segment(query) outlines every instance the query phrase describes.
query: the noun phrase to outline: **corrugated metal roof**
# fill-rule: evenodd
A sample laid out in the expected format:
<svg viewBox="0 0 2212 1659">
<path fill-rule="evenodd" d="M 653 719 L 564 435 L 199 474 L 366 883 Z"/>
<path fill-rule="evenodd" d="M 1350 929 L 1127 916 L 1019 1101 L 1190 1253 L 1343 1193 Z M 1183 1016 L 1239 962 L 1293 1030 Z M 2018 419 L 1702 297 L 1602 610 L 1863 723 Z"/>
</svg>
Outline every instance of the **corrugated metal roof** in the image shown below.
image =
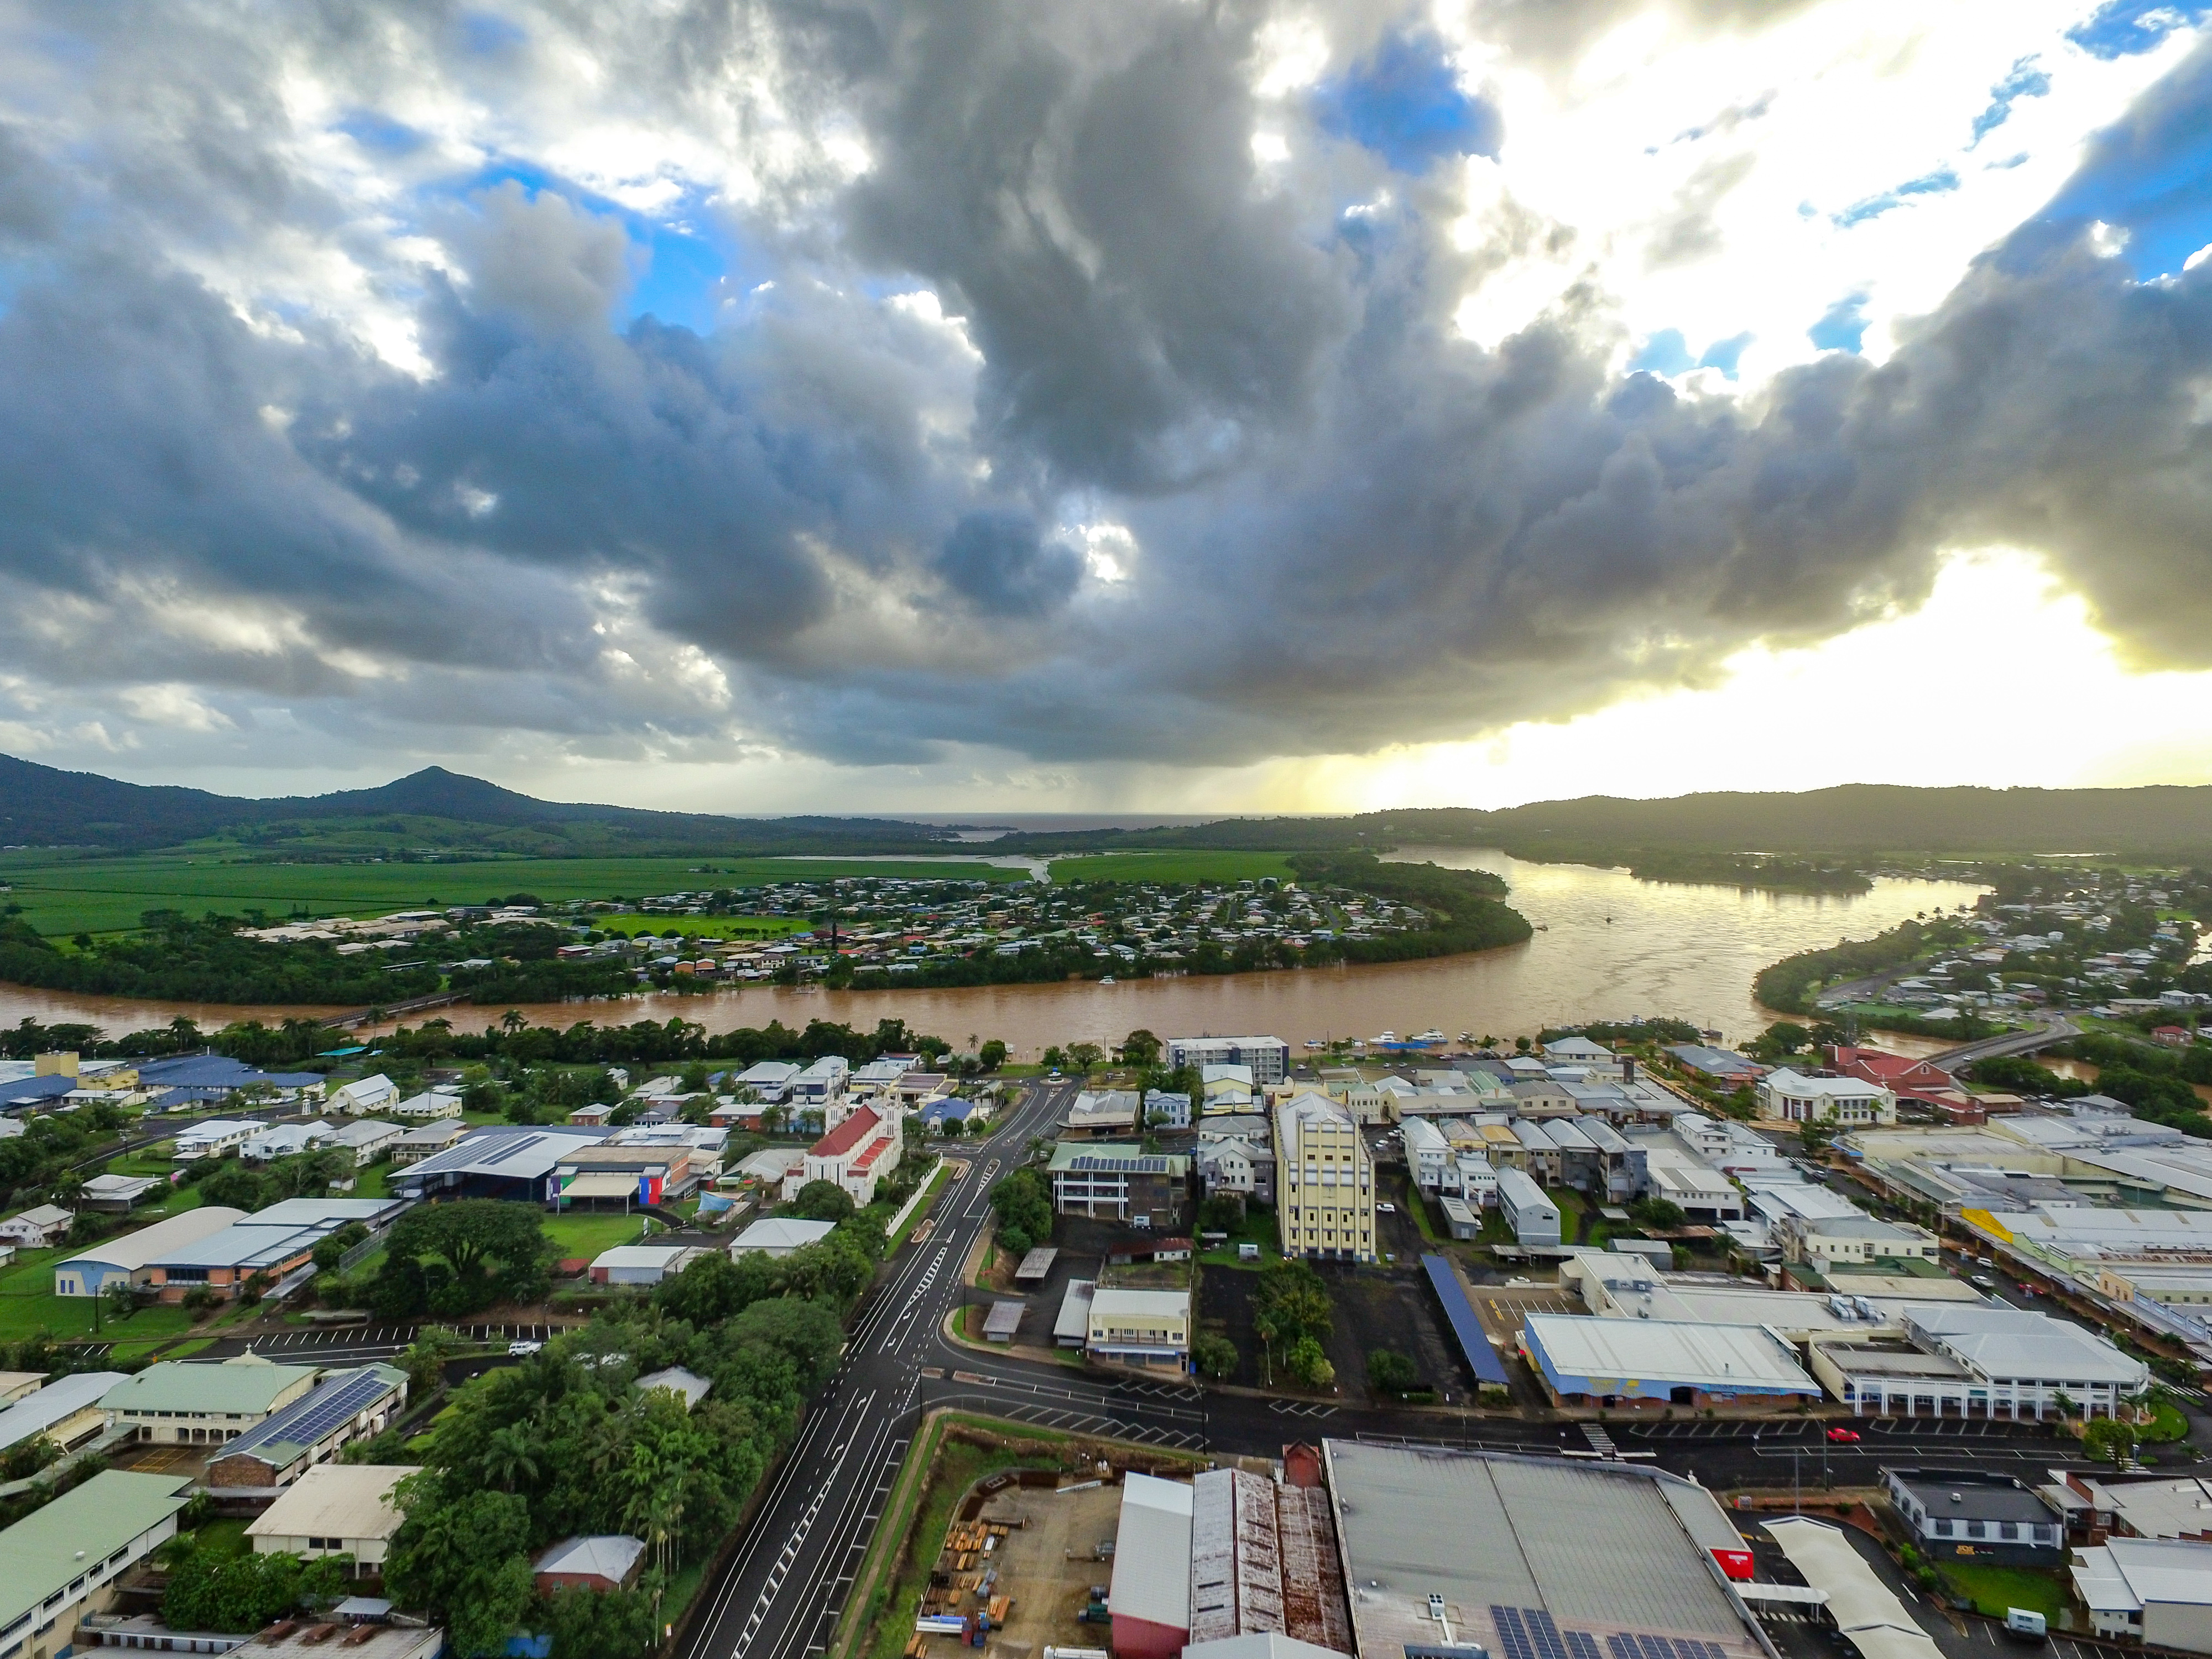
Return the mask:
<svg viewBox="0 0 2212 1659">
<path fill-rule="evenodd" d="M 201 1206 L 167 1218 L 150 1226 L 95 1243 L 78 1254 L 55 1264 L 58 1271 L 82 1263 L 134 1273 L 168 1252 L 210 1237 L 246 1218 L 244 1211 L 221 1206 Z"/>
<path fill-rule="evenodd" d="M 0 1450 L 38 1435 L 85 1408 L 98 1406 L 104 1396 L 118 1383 L 128 1380 L 127 1374 L 108 1370 L 70 1375 L 50 1382 L 0 1412 Z"/>
<path fill-rule="evenodd" d="M 397 1529 L 402 1517 L 390 1494 L 399 1480 L 419 1471 L 414 1467 L 325 1463 L 307 1470 L 246 1528 L 249 1537 L 335 1536 L 343 1539 L 388 1539 Z"/>
<path fill-rule="evenodd" d="M 47 1504 L 0 1534 L 0 1630 L 8 1629 L 89 1570 L 182 1510 L 189 1476 L 107 1471 Z"/>
<path fill-rule="evenodd" d="M 277 1365 L 256 1358 L 248 1363 L 234 1360 L 215 1363 L 172 1361 L 158 1363 L 111 1389 L 100 1401 L 104 1410 L 139 1414 L 156 1411 L 265 1413 L 286 1390 L 315 1377 L 316 1367 Z"/>
<path fill-rule="evenodd" d="M 1798 1365 L 1788 1346 L 1762 1327 L 1717 1325 L 1645 1319 L 1602 1319 L 1583 1316 L 1531 1315 L 1522 1327 L 1531 1359 L 1565 1392 L 1643 1395 L 1673 1384 L 1715 1392 L 1797 1393 L 1819 1398 L 1820 1386 Z"/>
<path fill-rule="evenodd" d="M 1682 1480 L 1645 1468 L 1330 1440 L 1325 1443 L 1346 1574 L 1358 1590 L 1351 1605 L 1360 1654 L 1395 1659 L 1406 1644 L 1432 1644 L 1442 1638 L 1426 1606 L 1431 1594 L 1443 1597 L 1458 1642 L 1477 1642 L 1504 1654 L 1495 1609 L 1588 1626 L 1570 1646 L 1579 1653 L 1599 1635 L 1637 1631 L 1710 1644 L 1734 1659 L 1769 1651 L 1721 1580 L 1705 1545 L 1685 1527 L 1676 1504 L 1705 1505 L 1723 1528 L 1728 1525 L 1708 1494 Z"/>
<path fill-rule="evenodd" d="M 1180 1630 L 1189 1629 L 1193 1519 L 1193 1487 L 1132 1471 L 1125 1476 L 1109 1595 L 1110 1612 Z"/>
</svg>

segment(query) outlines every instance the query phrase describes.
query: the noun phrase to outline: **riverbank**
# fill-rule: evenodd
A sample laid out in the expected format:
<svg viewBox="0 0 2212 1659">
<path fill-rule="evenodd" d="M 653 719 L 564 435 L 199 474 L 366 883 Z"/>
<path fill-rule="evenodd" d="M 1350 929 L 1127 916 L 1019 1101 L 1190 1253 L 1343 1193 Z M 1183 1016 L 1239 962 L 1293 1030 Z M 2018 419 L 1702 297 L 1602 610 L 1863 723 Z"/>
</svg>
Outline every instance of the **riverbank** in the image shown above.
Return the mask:
<svg viewBox="0 0 2212 1659">
<path fill-rule="evenodd" d="M 680 1018 L 716 1032 L 776 1021 L 797 1029 L 818 1018 L 866 1030 L 889 1018 L 961 1045 L 997 1036 L 1016 1060 L 1037 1059 L 1047 1047 L 1090 1041 L 1109 1048 L 1139 1027 L 1158 1034 L 1273 1032 L 1293 1043 L 1434 1029 L 1509 1039 L 1555 1025 L 1640 1017 L 1674 1017 L 1746 1042 L 1779 1016 L 1754 1004 L 1750 987 L 1759 969 L 1793 953 L 1881 932 L 1918 911 L 1971 902 L 1983 890 L 1965 884 L 1884 880 L 1856 897 L 1786 896 L 1638 882 L 1624 871 L 1526 863 L 1492 849 L 1407 848 L 1391 860 L 1492 870 L 1510 884 L 1510 902 L 1537 929 L 1527 941 L 1488 951 L 1404 962 L 1178 978 L 1047 983 L 963 988 L 839 991 L 758 985 L 696 995 L 659 994 L 520 1006 L 529 1022 L 562 1028 L 583 1019 L 605 1025 Z M 0 1024 L 83 1023 L 117 1036 L 187 1017 L 208 1031 L 243 1018 L 275 1024 L 344 1012 L 336 1008 L 255 1007 L 78 997 L 0 985 Z M 506 1007 L 465 1004 L 441 1012 L 463 1028 L 495 1023 Z"/>
</svg>

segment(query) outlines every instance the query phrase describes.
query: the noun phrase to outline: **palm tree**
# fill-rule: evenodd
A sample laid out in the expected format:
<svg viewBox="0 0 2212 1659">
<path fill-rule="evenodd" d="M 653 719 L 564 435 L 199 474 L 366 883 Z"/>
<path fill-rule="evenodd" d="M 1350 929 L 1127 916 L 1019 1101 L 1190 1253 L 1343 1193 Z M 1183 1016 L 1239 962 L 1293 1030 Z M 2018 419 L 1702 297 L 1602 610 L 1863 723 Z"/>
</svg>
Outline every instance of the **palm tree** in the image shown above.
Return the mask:
<svg viewBox="0 0 2212 1659">
<path fill-rule="evenodd" d="M 520 1424 L 510 1424 L 495 1430 L 488 1439 L 485 1453 L 486 1473 L 503 1492 L 513 1493 L 519 1483 L 535 1480 L 538 1473 L 532 1440 Z"/>
<path fill-rule="evenodd" d="M 518 1009 L 509 1008 L 501 1017 L 500 1022 L 501 1028 L 511 1036 L 523 1030 L 526 1024 L 526 1020 Z"/>
<path fill-rule="evenodd" d="M 74 1208 L 81 1198 L 84 1184 L 82 1175 L 72 1169 L 64 1169 L 54 1178 L 49 1193 L 53 1203 L 65 1208 Z"/>
</svg>

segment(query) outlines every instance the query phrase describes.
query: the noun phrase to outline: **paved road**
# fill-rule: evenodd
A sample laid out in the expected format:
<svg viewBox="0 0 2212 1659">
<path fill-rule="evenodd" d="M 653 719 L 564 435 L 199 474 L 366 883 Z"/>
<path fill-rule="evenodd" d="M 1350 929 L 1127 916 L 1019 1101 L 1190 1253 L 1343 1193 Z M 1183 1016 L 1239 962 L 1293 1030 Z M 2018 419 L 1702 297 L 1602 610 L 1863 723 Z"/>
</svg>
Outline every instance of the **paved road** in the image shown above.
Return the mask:
<svg viewBox="0 0 2212 1659">
<path fill-rule="evenodd" d="M 994 1134 L 963 1151 L 969 1170 L 938 1198 L 928 1237 L 903 1252 L 864 1304 L 836 1376 L 816 1404 L 746 1534 L 714 1584 L 688 1652 L 692 1659 L 797 1659 L 823 1648 L 834 1629 L 920 1416 L 924 1367 L 943 1362 L 940 1322 L 959 1299 L 963 1264 L 987 1223 L 988 1188 L 1004 1170 L 1020 1159 L 1028 1139 L 1062 1116 L 1076 1085 L 1072 1082 L 1031 1089 Z"/>
<path fill-rule="evenodd" d="M 1958 1046 L 1928 1057 L 1930 1064 L 1951 1073 L 1978 1060 L 2003 1055 L 2023 1055 L 2081 1035 L 2081 1029 L 2063 1015 L 2054 1014 L 2045 1017 L 2038 1025 Z"/>
</svg>

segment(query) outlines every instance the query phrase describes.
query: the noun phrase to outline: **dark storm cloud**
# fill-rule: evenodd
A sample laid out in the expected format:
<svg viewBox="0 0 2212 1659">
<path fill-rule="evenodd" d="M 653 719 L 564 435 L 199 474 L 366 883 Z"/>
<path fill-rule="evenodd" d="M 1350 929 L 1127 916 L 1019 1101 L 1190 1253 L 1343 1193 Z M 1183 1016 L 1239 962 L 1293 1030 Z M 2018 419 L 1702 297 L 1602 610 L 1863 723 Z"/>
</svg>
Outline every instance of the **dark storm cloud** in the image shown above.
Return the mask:
<svg viewBox="0 0 2212 1659">
<path fill-rule="evenodd" d="M 2145 661 L 2212 663 L 2212 479 L 2200 390 L 2212 374 L 2212 268 L 2147 285 L 2089 247 L 2086 209 L 2028 228 L 1984 259 L 1881 367 L 1833 353 L 1738 401 L 1613 372 L 1622 343 L 1605 295 L 1580 289 L 1492 350 L 1461 334 L 1457 308 L 1507 250 L 1454 242 L 1450 147 L 1333 137 L 1308 106 L 1255 101 L 1265 4 L 745 6 L 732 0 L 659 15 L 579 5 L 517 10 L 491 31 L 447 7 L 164 9 L 140 29 L 51 13 L 53 27 L 87 30 L 76 105 L 41 129 L 0 129 L 0 246 L 28 250 L 0 331 L 0 634 L 12 669 L 86 702 L 106 685 L 189 684 L 247 725 L 257 697 L 363 744 L 438 724 L 709 755 L 756 739 L 848 762 L 915 761 L 967 743 L 1049 760 L 1222 763 L 1456 736 L 1696 678 L 1753 640 L 1814 640 L 1924 592 L 1945 545 L 1999 538 L 2046 551 Z M 578 98 L 576 62 L 616 113 L 763 163 L 714 205 L 745 272 L 714 331 L 611 320 L 639 266 L 620 211 L 538 167 L 502 179 L 437 125 L 469 99 L 527 109 Z M 1548 65 L 1630 15 L 1627 3 L 1500 4 L 1479 13 L 1510 51 Z M 357 273 L 343 301 L 406 331 L 427 372 L 393 366 L 298 289 L 319 268 L 304 247 Z M 2187 138 L 2202 58 L 2146 100 L 2125 142 L 2147 177 Z M 1689 183 L 1650 244 L 1657 264 L 1698 256 L 1733 179 L 1724 161 Z M 1320 9 L 1340 78 L 1406 34 L 1402 14 Z M 313 155 L 334 131 L 396 182 L 366 210 Z M 310 131 L 275 88 L 312 71 L 340 114 Z M 1698 29 L 1754 28 L 1774 9 L 1722 1 L 1680 11 Z M 1283 130 L 1292 161 L 1261 167 L 1252 138 L 1262 120 Z M 1572 232 L 1522 215 L 1510 235 L 1564 250 Z M 830 141 L 842 132 L 871 158 L 854 181 Z M 1084 532 L 1125 568 L 1085 564 Z"/>
<path fill-rule="evenodd" d="M 1069 548 L 1043 544 L 1034 519 L 1025 514 L 987 511 L 968 514 L 955 526 L 937 557 L 936 569 L 948 585 L 982 615 L 997 617 L 1039 617 L 1058 611 L 1073 594 L 1083 574 L 1082 559 Z"/>
</svg>

